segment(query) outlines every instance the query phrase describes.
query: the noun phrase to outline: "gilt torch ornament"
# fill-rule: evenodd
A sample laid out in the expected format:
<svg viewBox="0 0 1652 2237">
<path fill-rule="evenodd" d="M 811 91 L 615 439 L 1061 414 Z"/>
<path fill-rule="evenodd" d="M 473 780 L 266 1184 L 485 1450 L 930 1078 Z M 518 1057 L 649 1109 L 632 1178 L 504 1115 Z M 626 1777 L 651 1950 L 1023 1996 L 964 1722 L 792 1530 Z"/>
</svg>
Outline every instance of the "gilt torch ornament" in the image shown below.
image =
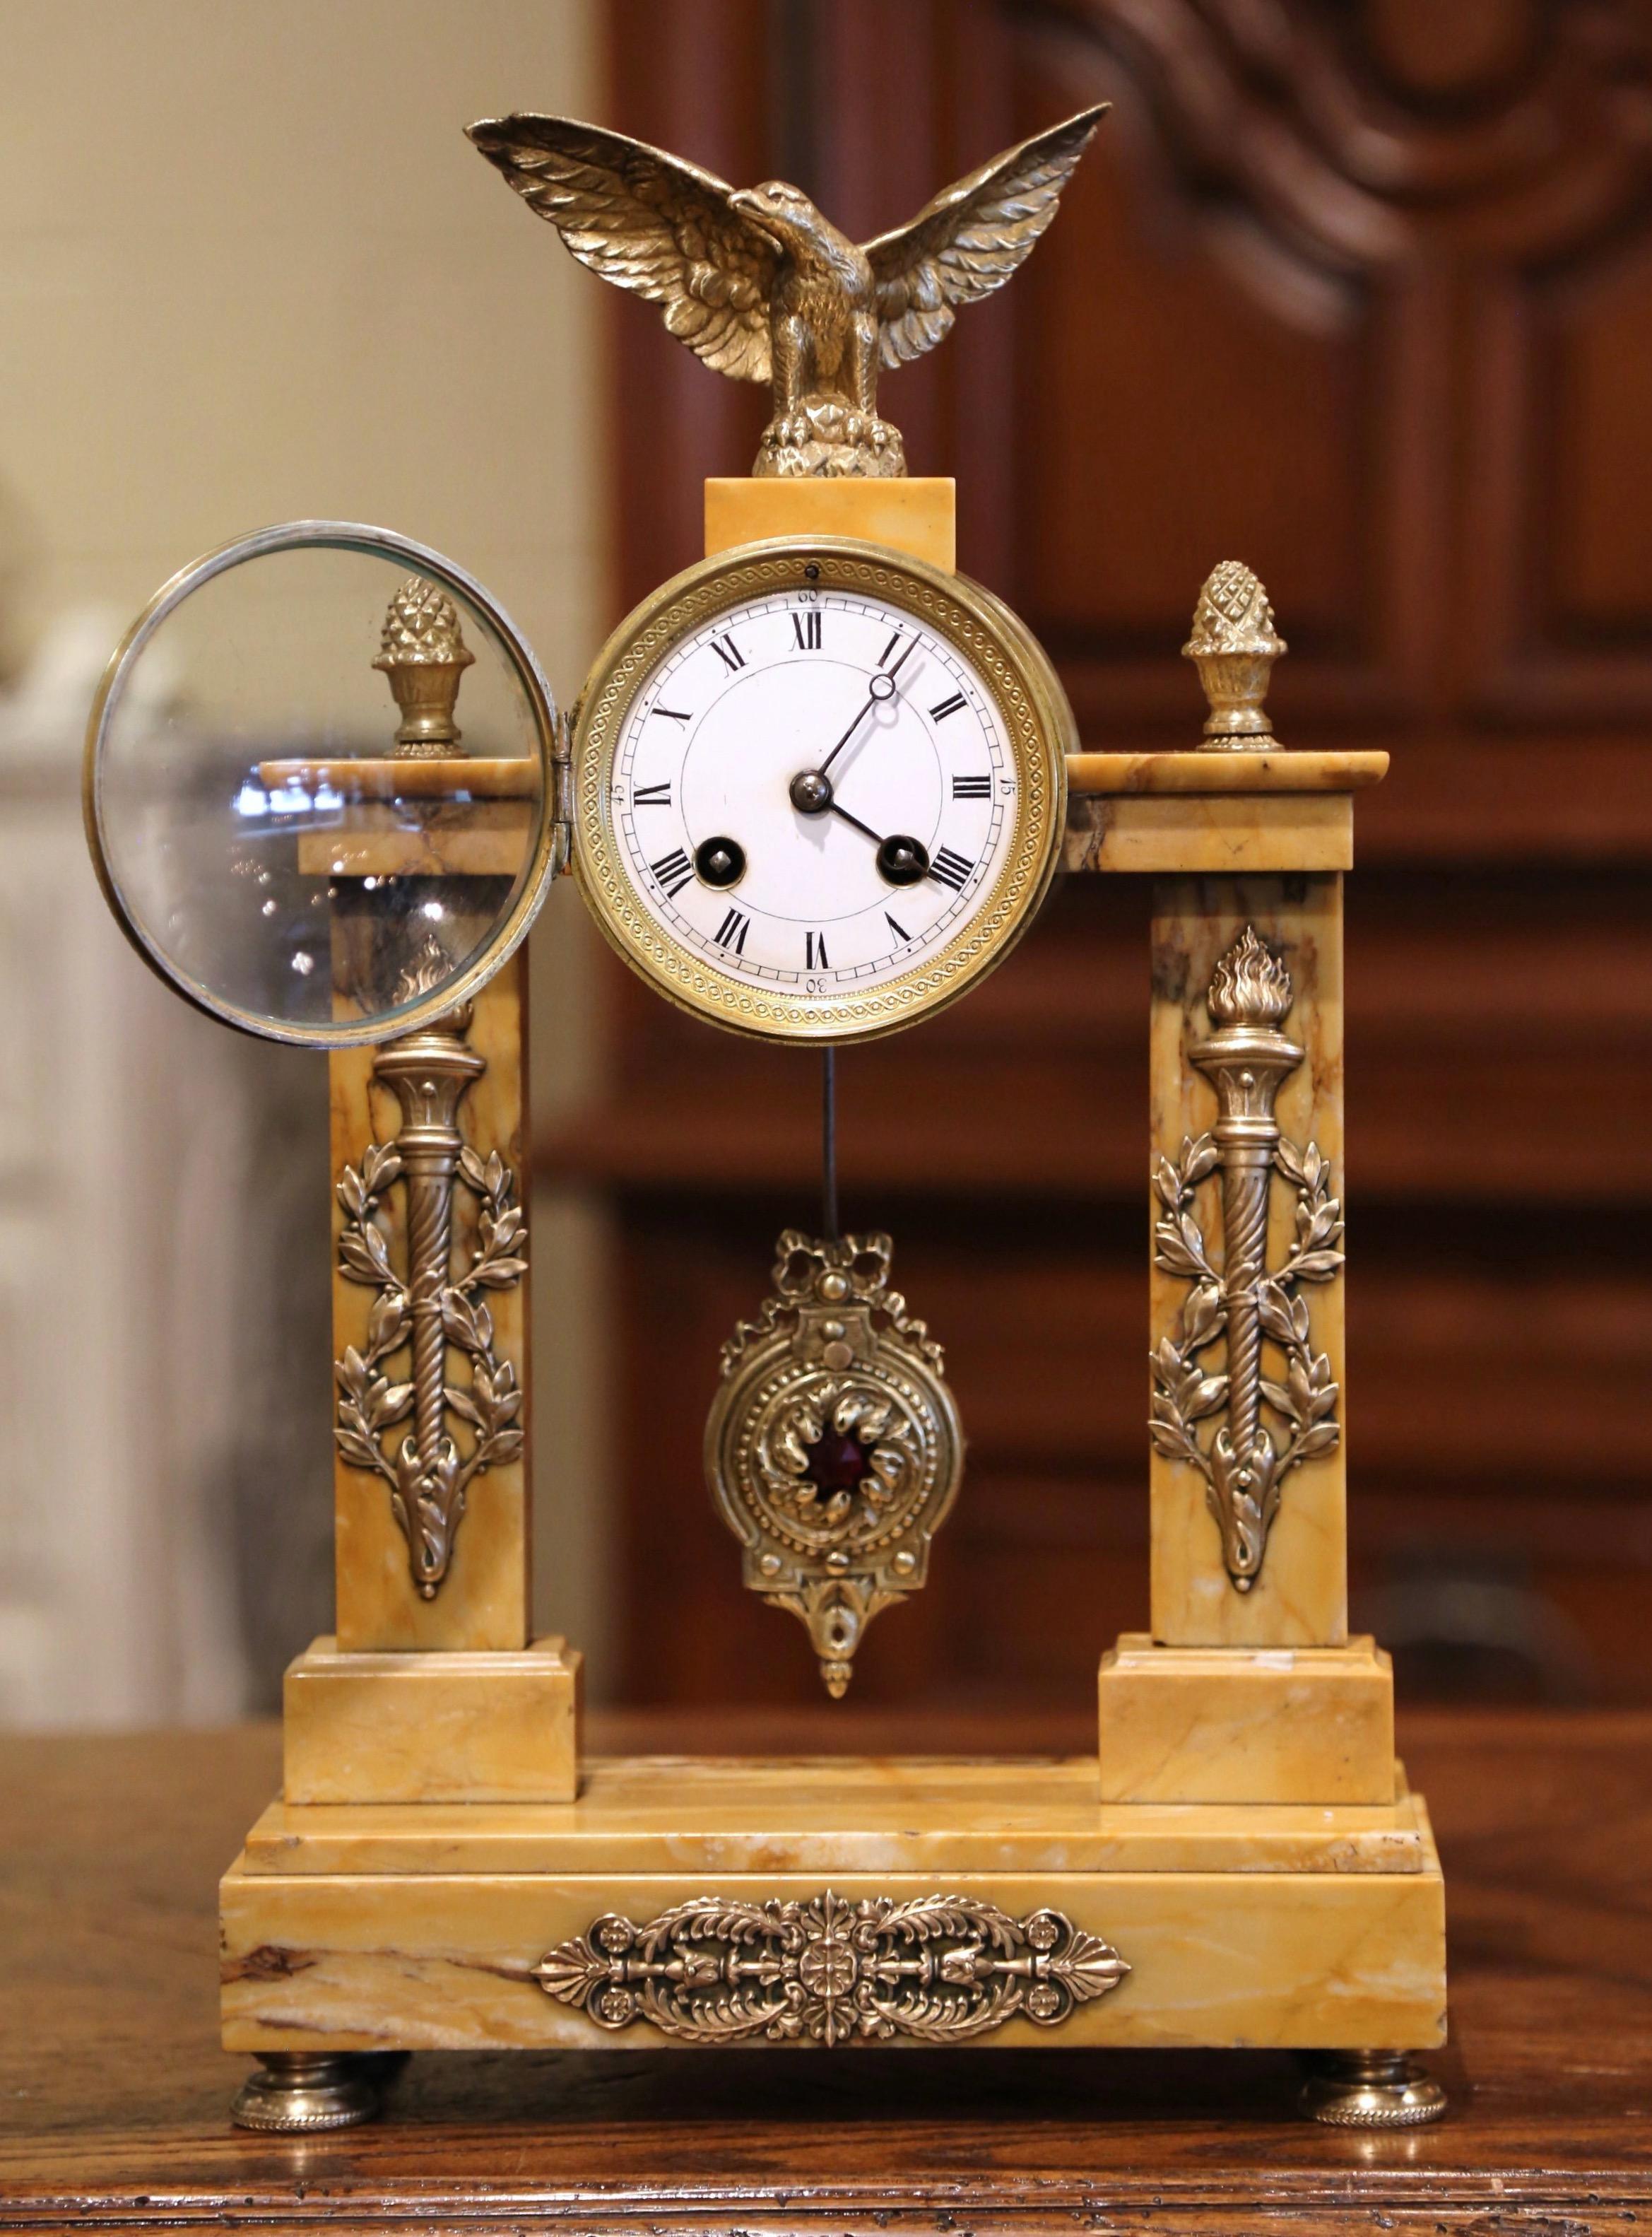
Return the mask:
<svg viewBox="0 0 1652 2237">
<path fill-rule="evenodd" d="M 1312 1141 L 1300 1149 L 1283 1135 L 1274 1112 L 1280 1087 L 1305 1056 L 1281 1028 L 1293 1000 L 1290 972 L 1248 924 L 1214 967 L 1206 998 L 1214 1031 L 1188 1047 L 1188 1059 L 1214 1087 L 1219 1112 L 1210 1132 L 1184 1141 L 1177 1158 L 1159 1158 L 1153 1178 L 1161 1214 L 1154 1232 L 1159 1268 L 1194 1284 L 1176 1327 L 1155 1349 L 1151 1438 L 1162 1455 L 1195 1467 L 1205 1479 L 1207 1502 L 1221 1532 L 1224 1563 L 1235 1591 L 1249 1593 L 1260 1577 L 1285 1477 L 1294 1468 L 1336 1448 L 1338 1391 L 1326 1353 L 1314 1351 L 1308 1306 L 1300 1286 L 1333 1280 L 1343 1265 L 1341 1205 L 1332 1190 L 1332 1165 Z M 1279 1265 L 1269 1268 L 1267 1249 L 1272 1182 L 1276 1173 L 1295 1190 L 1294 1238 Z M 1218 1263 L 1193 1211 L 1201 1185 L 1220 1176 L 1222 1250 Z M 1226 1333 L 1226 1373 L 1209 1374 L 1199 1355 Z M 1272 1342 L 1285 1363 L 1282 1380 L 1264 1374 L 1264 1342 Z M 1199 1421 L 1225 1415 L 1209 1443 L 1200 1442 Z"/>
</svg>

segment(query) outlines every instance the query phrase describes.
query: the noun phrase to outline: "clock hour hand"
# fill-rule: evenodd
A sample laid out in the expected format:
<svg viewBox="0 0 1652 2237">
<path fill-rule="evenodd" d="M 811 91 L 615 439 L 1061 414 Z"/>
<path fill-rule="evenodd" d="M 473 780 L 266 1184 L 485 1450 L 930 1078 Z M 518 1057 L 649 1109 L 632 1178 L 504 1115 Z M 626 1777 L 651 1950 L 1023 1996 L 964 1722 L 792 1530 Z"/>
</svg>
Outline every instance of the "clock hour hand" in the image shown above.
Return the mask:
<svg viewBox="0 0 1652 2237">
<path fill-rule="evenodd" d="M 839 804 L 834 798 L 829 804 L 831 812 L 847 822 L 880 846 L 884 843 L 879 835 Z"/>
<path fill-rule="evenodd" d="M 833 800 L 829 804 L 831 811 L 874 841 L 878 848 L 877 867 L 887 883 L 898 886 L 914 884 L 931 874 L 928 852 L 918 840 L 898 833 L 884 838 Z"/>
</svg>

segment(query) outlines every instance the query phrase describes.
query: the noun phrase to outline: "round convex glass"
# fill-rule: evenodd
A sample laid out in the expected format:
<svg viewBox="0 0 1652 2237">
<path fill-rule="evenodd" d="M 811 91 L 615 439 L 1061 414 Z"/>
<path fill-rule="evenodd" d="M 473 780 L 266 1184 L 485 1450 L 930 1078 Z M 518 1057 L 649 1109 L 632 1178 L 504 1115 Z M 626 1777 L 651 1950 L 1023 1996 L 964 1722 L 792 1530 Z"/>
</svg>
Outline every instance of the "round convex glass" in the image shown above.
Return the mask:
<svg viewBox="0 0 1652 2237">
<path fill-rule="evenodd" d="M 84 799 L 91 850 L 110 907 L 145 958 L 192 1001 L 240 1028 L 285 1041 L 336 1047 L 404 1034 L 467 999 L 523 939 L 557 866 L 552 802 L 554 709 L 531 650 L 483 587 L 440 556 L 385 530 L 307 521 L 260 532 L 209 555 L 165 584 L 129 631 L 104 678 L 89 728 Z"/>
</svg>

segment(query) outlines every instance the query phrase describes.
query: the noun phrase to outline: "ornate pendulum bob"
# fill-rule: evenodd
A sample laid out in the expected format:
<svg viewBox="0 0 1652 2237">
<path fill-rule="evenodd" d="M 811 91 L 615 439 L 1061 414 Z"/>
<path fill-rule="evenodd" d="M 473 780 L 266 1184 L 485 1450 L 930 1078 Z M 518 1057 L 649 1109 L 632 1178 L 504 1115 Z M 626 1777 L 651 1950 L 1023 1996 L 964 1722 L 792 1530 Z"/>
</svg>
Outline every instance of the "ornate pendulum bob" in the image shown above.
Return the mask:
<svg viewBox="0 0 1652 2237">
<path fill-rule="evenodd" d="M 705 1448 L 708 1479 L 719 1511 L 744 1547 L 742 1574 L 747 1586 L 806 1625 L 828 1693 L 840 1699 L 849 1685 L 854 1653 L 871 1617 L 924 1585 L 931 1539 L 951 1506 L 963 1470 L 964 1442 L 954 1399 L 943 1376 L 943 1350 L 888 1284 L 892 1244 L 884 1233 L 826 1241 L 793 1229 L 779 1237 L 773 1290 L 754 1321 L 741 1323 L 722 1349 L 721 1384 L 708 1422 Z"/>
</svg>

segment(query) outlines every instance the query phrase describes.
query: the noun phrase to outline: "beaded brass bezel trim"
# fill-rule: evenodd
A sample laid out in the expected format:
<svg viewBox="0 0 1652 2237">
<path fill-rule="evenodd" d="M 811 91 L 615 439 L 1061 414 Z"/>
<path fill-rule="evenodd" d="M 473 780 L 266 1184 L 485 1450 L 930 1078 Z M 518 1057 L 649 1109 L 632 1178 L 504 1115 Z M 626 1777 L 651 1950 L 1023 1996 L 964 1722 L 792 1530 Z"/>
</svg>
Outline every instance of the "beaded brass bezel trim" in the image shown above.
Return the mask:
<svg viewBox="0 0 1652 2237">
<path fill-rule="evenodd" d="M 698 564 L 665 584 L 622 624 L 596 660 L 582 695 L 572 749 L 575 797 L 571 851 L 577 881 L 600 927 L 623 959 L 668 1000 L 715 1024 L 754 1037 L 845 1043 L 868 1040 L 928 1017 L 959 996 L 1004 959 L 1034 915 L 1057 867 L 1065 821 L 1067 754 L 1077 745 L 1072 716 L 1051 663 L 1022 623 L 987 590 L 903 554 L 852 538 L 818 537 L 740 546 Z M 684 636 L 728 608 L 780 591 L 807 589 L 873 596 L 889 601 L 947 638 L 973 665 L 993 699 L 1017 772 L 1020 813 L 1014 842 L 983 909 L 938 953 L 885 986 L 816 996 L 751 987 L 720 972 L 702 955 L 664 930 L 644 908 L 614 833 L 610 777 L 613 756 L 628 715 L 659 663 Z"/>
</svg>

